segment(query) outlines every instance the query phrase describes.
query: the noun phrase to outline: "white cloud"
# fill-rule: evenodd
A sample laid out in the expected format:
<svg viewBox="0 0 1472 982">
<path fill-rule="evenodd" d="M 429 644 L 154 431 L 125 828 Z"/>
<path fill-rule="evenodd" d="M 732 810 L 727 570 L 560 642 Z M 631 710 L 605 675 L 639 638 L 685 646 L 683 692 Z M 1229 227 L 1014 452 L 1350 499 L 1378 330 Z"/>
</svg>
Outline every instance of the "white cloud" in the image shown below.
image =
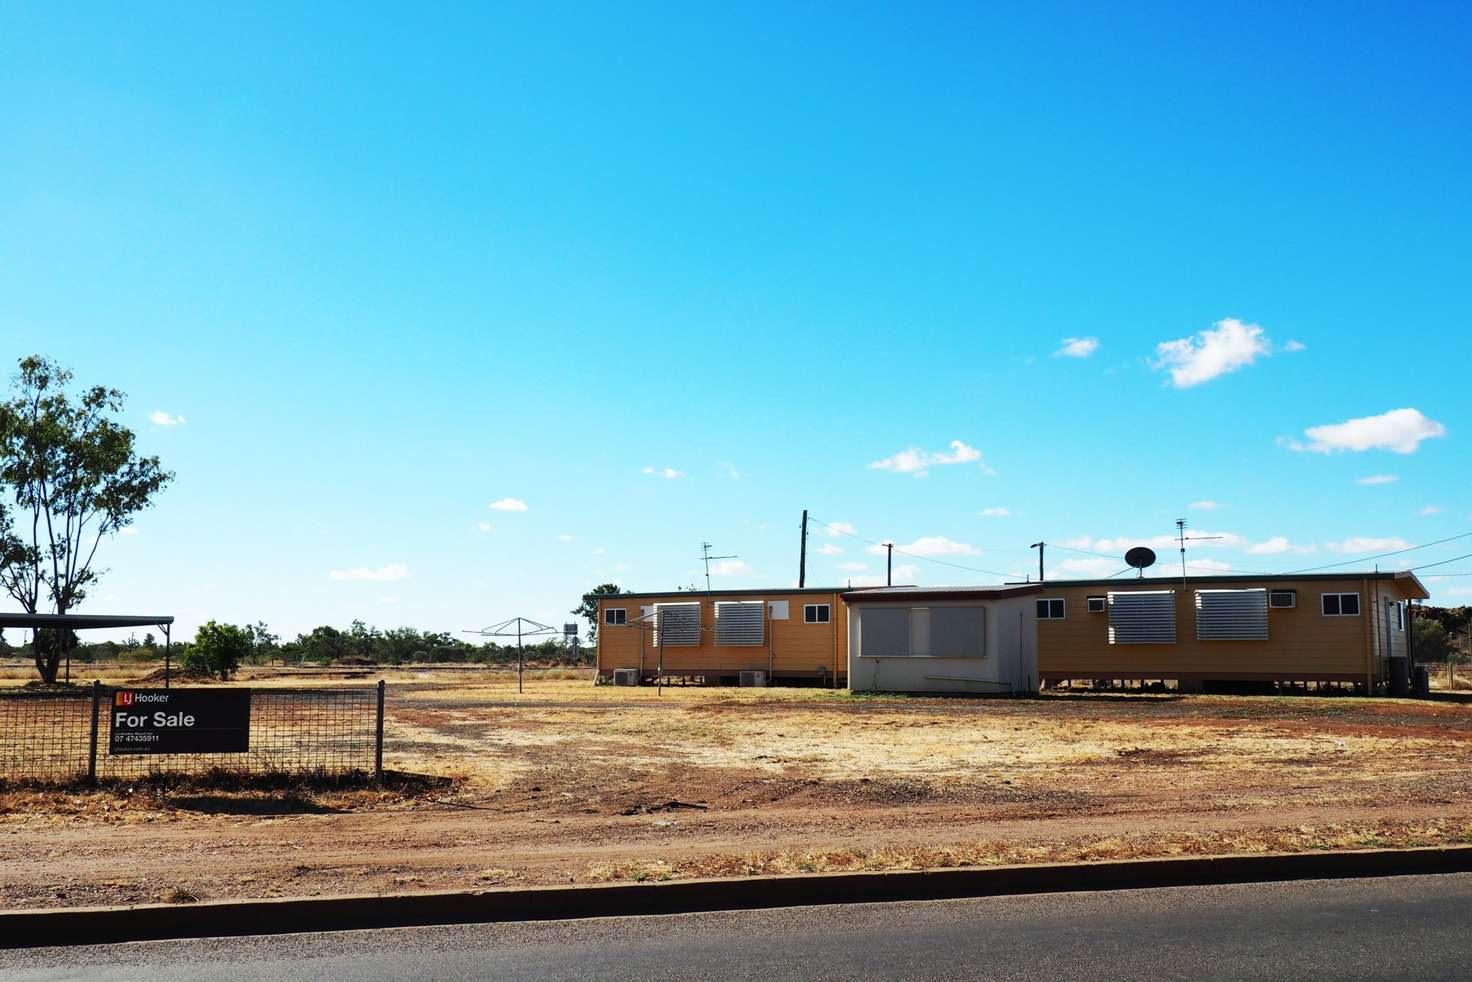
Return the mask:
<svg viewBox="0 0 1472 982">
<path fill-rule="evenodd" d="M 1054 357 L 1086 358 L 1093 354 L 1099 347 L 1099 340 L 1095 337 L 1087 337 L 1081 338 L 1069 337 L 1062 339 L 1060 348 L 1054 353 Z"/>
<path fill-rule="evenodd" d="M 1179 542 L 1173 534 L 1163 534 L 1140 538 L 1123 536 L 1112 538 L 1091 539 L 1087 536 L 1060 543 L 1066 546 L 1122 555 L 1125 551 L 1136 546 L 1146 546 L 1159 551 L 1179 548 Z M 1188 548 L 1241 548 L 1249 541 L 1242 536 L 1234 533 L 1187 529 Z M 1191 541 L 1193 536 L 1200 541 Z"/>
<path fill-rule="evenodd" d="M 1278 555 L 1288 553 L 1310 553 L 1316 551 L 1316 545 L 1296 545 L 1284 536 L 1274 536 L 1264 541 L 1248 546 L 1245 551 L 1251 555 Z"/>
<path fill-rule="evenodd" d="M 1071 558 L 1062 561 L 1049 573 L 1049 577 L 1070 578 L 1098 578 L 1107 577 L 1119 572 L 1123 567 L 1122 561 L 1102 558 Z"/>
<path fill-rule="evenodd" d="M 1270 354 L 1270 345 L 1260 326 L 1246 323 L 1234 318 L 1226 318 L 1193 337 L 1158 343 L 1156 350 L 1158 358 L 1153 367 L 1170 371 L 1173 386 L 1179 388 L 1192 387 L 1252 364 L 1258 357 Z"/>
<path fill-rule="evenodd" d="M 734 480 L 739 480 L 743 479 L 745 475 L 740 472 L 733 464 L 727 463 L 720 464 L 725 471 L 728 477 Z"/>
<path fill-rule="evenodd" d="M 606 553 L 606 548 L 601 546 L 593 549 L 592 551 L 592 555 L 597 556 L 604 556 Z"/>
<path fill-rule="evenodd" d="M 980 462 L 982 457 L 981 452 L 959 440 L 951 440 L 950 451 L 928 451 L 912 446 L 887 458 L 868 464 L 869 468 L 922 477 L 926 475 L 929 467 Z"/>
<path fill-rule="evenodd" d="M 1360 536 L 1351 538 L 1335 543 L 1327 543 L 1326 547 L 1332 551 L 1342 553 L 1374 553 L 1400 550 L 1409 548 L 1410 543 L 1399 537 L 1366 537 Z"/>
<path fill-rule="evenodd" d="M 1402 454 L 1414 453 L 1422 440 L 1446 436 L 1445 425 L 1427 417 L 1415 408 L 1400 408 L 1375 416 L 1356 418 L 1340 423 L 1309 427 L 1304 431 L 1310 442 L 1289 441 L 1288 446 L 1295 451 L 1307 451 L 1327 454 L 1346 451 L 1359 452 L 1376 449 Z"/>
<path fill-rule="evenodd" d="M 399 597 L 395 595 L 387 595 L 378 598 L 377 603 L 380 606 L 393 606 L 399 604 Z"/>
<path fill-rule="evenodd" d="M 753 573 L 752 567 L 743 560 L 733 558 L 715 561 L 710 564 L 709 570 L 710 576 L 743 576 Z"/>
<path fill-rule="evenodd" d="M 940 556 L 960 556 L 981 555 L 981 550 L 969 544 L 954 541 L 942 536 L 920 537 L 910 544 L 895 544 L 895 550 L 915 556 L 935 557 Z M 870 545 L 865 551 L 871 554 L 883 555 L 888 551 L 881 545 Z"/>
<path fill-rule="evenodd" d="M 1197 573 L 1201 571 L 1218 572 L 1230 572 L 1233 568 L 1232 564 L 1212 559 L 1188 559 L 1187 564 L 1189 572 Z"/>
<path fill-rule="evenodd" d="M 657 476 L 671 480 L 686 477 L 685 473 L 671 467 L 657 468 L 650 466 L 645 466 L 641 471 L 643 474 Z"/>
<path fill-rule="evenodd" d="M 165 427 L 171 427 L 186 424 L 186 418 L 183 414 L 174 415 L 162 410 L 155 410 L 148 415 L 151 422 L 158 426 Z"/>
<path fill-rule="evenodd" d="M 492 530 L 492 525 L 488 522 L 481 521 L 475 524 L 476 529 L 483 533 L 490 533 Z"/>
<path fill-rule="evenodd" d="M 1364 486 L 1371 486 L 1389 484 L 1399 481 L 1399 476 L 1390 474 L 1378 474 L 1355 479 L 1354 483 Z"/>
<path fill-rule="evenodd" d="M 845 522 L 834 522 L 827 525 L 827 534 L 831 537 L 836 537 L 842 534 L 846 534 L 853 535 L 856 531 L 855 525 Z"/>
<path fill-rule="evenodd" d="M 817 554 L 828 556 L 839 555 L 845 553 L 842 548 L 830 543 L 824 543 L 816 549 Z"/>
<path fill-rule="evenodd" d="M 528 511 L 528 505 L 523 501 L 513 497 L 508 497 L 489 503 L 487 507 L 491 510 L 510 512 L 524 512 Z"/>
<path fill-rule="evenodd" d="M 1189 504 L 1187 509 L 1194 510 L 1216 510 L 1222 506 L 1218 502 L 1211 500 L 1200 500 Z"/>
<path fill-rule="evenodd" d="M 1431 505 L 1426 505 L 1419 510 L 1418 514 L 1423 517 L 1429 517 L 1439 514 L 1442 510 L 1439 506 Z"/>
<path fill-rule="evenodd" d="M 868 570 L 868 564 L 856 561 L 849 561 L 837 564 L 837 569 L 848 572 L 862 572 Z"/>
<path fill-rule="evenodd" d="M 118 529 L 118 534 L 126 536 L 134 536 L 140 533 L 137 528 L 133 526 L 125 526 Z"/>
<path fill-rule="evenodd" d="M 576 537 L 570 534 L 562 533 L 556 536 L 557 541 L 566 543 L 570 543 L 576 541 Z"/>
<path fill-rule="evenodd" d="M 920 571 L 917 565 L 906 564 L 893 567 L 892 574 L 892 580 L 895 585 L 914 585 L 920 579 Z M 853 576 L 848 580 L 854 588 L 863 587 L 886 586 L 886 575 L 878 575 Z"/>
<path fill-rule="evenodd" d="M 360 567 L 343 570 L 333 570 L 328 574 L 331 579 L 337 581 L 361 581 L 384 582 L 404 579 L 409 576 L 409 571 L 407 566 L 399 564 L 391 564 L 375 569 Z"/>
<path fill-rule="evenodd" d="M 983 517 L 1009 517 L 1011 513 L 1009 509 L 1002 507 L 986 507 L 979 514 Z"/>
<path fill-rule="evenodd" d="M 1307 349 L 1307 345 L 1299 341 L 1290 339 L 1283 347 L 1284 352 L 1294 353 L 1303 351 Z"/>
</svg>

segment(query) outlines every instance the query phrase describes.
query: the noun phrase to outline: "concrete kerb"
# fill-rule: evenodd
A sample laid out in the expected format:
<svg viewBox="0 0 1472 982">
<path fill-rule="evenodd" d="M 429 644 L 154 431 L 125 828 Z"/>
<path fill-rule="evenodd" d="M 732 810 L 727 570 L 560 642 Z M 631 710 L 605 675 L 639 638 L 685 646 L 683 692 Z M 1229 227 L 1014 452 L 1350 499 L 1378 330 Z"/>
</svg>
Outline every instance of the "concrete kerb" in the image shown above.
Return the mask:
<svg viewBox="0 0 1472 982">
<path fill-rule="evenodd" d="M 0 913 L 0 947 L 11 948 L 474 923 L 681 913 L 851 903 L 932 900 L 1041 893 L 1460 872 L 1472 871 L 1472 846 L 1180 858 L 894 872 L 822 874 L 629 884 L 247 901 L 219 901 L 182 905 L 49 909 Z"/>
</svg>

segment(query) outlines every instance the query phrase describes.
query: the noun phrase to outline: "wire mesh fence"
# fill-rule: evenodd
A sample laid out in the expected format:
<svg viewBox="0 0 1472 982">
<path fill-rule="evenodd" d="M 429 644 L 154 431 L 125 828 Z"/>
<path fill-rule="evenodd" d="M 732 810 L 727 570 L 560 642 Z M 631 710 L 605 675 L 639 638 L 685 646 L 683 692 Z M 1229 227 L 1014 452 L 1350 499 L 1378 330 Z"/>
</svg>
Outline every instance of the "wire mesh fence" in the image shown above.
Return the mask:
<svg viewBox="0 0 1472 982">
<path fill-rule="evenodd" d="M 104 686 L 68 691 L 16 691 L 0 693 L 0 782 L 63 783 L 87 779 L 136 778 L 159 774 L 196 774 L 220 770 L 256 774 L 298 773 L 333 774 L 360 772 L 382 775 L 382 686 L 340 688 L 250 689 L 248 750 L 240 753 L 110 753 L 114 693 L 119 690 Z"/>
</svg>

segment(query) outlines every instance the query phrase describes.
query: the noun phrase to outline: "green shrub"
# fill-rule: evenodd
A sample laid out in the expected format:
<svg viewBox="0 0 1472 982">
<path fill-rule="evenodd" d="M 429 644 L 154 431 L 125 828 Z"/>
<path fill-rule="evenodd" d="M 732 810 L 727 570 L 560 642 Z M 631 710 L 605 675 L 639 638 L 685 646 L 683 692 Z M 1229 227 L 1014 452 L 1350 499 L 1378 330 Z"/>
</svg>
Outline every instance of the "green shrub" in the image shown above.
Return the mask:
<svg viewBox="0 0 1472 982">
<path fill-rule="evenodd" d="M 183 658 L 184 665 L 188 670 L 201 675 L 217 676 L 221 679 L 229 679 L 246 657 L 251 654 L 253 646 L 251 633 L 248 629 L 211 620 L 198 629 L 193 643 L 189 645 Z"/>
</svg>

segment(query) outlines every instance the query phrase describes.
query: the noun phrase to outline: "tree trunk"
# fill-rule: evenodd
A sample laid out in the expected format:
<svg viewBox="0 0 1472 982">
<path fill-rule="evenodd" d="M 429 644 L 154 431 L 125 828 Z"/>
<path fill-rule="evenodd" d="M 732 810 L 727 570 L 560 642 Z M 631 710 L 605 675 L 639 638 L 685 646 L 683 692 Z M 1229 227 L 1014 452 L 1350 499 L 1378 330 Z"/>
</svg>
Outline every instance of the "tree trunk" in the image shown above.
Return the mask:
<svg viewBox="0 0 1472 982">
<path fill-rule="evenodd" d="M 68 632 L 57 629 L 44 628 L 34 631 L 32 646 L 35 666 L 43 682 L 47 684 L 55 684 L 59 670 Z"/>
</svg>

